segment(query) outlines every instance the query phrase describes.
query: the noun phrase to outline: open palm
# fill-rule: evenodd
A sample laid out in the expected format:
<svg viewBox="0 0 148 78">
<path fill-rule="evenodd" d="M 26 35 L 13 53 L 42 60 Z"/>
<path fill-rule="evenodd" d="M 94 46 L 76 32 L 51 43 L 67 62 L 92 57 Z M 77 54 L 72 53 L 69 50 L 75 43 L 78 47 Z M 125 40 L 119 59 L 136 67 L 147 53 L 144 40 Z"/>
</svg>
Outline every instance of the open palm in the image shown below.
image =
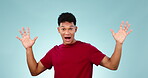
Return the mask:
<svg viewBox="0 0 148 78">
<path fill-rule="evenodd" d="M 33 40 L 30 38 L 30 30 L 31 29 L 27 28 L 28 31 L 26 32 L 23 26 L 22 30 L 19 31 L 22 37 L 22 38 L 17 37 L 19 36 L 15 37 L 20 40 L 25 48 L 31 48 L 35 42 L 37 38 L 36 36 Z M 22 33 L 22 31 L 23 31 L 23 32 Z"/>
<path fill-rule="evenodd" d="M 126 24 L 124 24 L 124 21 L 122 21 L 122 23 L 120 24 L 120 28 L 116 34 L 112 29 L 110 30 L 111 31 L 114 38 L 118 42 L 122 44 L 126 38 L 128 34 L 130 34 L 132 32 L 132 30 L 128 31 L 128 28 L 130 27 L 130 24 L 128 24 L 128 21 L 126 22 Z M 125 26 L 123 27 L 123 26 Z M 128 32 L 127 31 L 128 31 Z"/>
</svg>

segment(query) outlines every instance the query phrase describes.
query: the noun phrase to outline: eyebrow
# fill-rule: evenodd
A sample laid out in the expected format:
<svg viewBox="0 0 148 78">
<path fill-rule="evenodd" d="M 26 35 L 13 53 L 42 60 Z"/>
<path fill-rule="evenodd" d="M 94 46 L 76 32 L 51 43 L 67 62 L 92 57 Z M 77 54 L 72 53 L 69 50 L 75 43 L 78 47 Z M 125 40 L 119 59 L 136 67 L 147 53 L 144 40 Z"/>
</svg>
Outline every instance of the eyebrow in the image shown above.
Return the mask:
<svg viewBox="0 0 148 78">
<path fill-rule="evenodd" d="M 65 26 L 61 26 L 59 27 L 63 27 Z"/>
<path fill-rule="evenodd" d="M 74 26 L 72 25 L 69 27 L 75 27 L 75 24 Z M 62 26 L 60 27 L 64 27 L 66 26 Z"/>
</svg>

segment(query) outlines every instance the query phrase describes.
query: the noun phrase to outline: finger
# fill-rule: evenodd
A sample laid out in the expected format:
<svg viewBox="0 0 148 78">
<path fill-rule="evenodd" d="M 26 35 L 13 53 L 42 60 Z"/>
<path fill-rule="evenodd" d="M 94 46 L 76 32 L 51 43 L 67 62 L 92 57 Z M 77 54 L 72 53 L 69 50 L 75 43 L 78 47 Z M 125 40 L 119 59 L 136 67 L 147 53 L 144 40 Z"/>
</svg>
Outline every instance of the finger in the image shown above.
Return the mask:
<svg viewBox="0 0 148 78">
<path fill-rule="evenodd" d="M 124 30 L 128 29 L 127 28 L 125 24 L 124 26 Z"/>
<path fill-rule="evenodd" d="M 27 31 L 28 29 L 27 33 L 30 37 L 30 29 L 31 28 L 27 27 Z"/>
<path fill-rule="evenodd" d="M 128 31 L 128 28 L 125 24 L 124 29 L 126 31 Z"/>
<path fill-rule="evenodd" d="M 20 39 L 18 36 L 15 37 L 21 41 L 21 37 Z"/>
<path fill-rule="evenodd" d="M 128 26 L 128 21 L 126 21 L 126 25 L 124 26 Z"/>
<path fill-rule="evenodd" d="M 122 29 L 122 24 L 120 24 L 120 29 Z"/>
<path fill-rule="evenodd" d="M 23 38 L 23 34 L 21 30 L 19 30 L 20 33 Z"/>
<path fill-rule="evenodd" d="M 129 22 L 127 20 L 126 23 L 127 27 L 129 24 Z"/>
<path fill-rule="evenodd" d="M 120 29 L 122 29 L 123 24 L 124 26 L 124 21 L 122 21 L 120 25 Z"/>
<path fill-rule="evenodd" d="M 24 27 L 22 27 L 22 29 L 24 33 L 25 36 L 26 34 L 26 32 Z"/>
<path fill-rule="evenodd" d="M 129 30 L 131 31 L 127 32 L 127 35 L 131 33 L 133 30 Z"/>
<path fill-rule="evenodd" d="M 123 24 L 124 24 L 124 21 L 120 22 Z"/>
<path fill-rule="evenodd" d="M 112 33 L 112 35 L 116 35 L 115 34 L 114 30 L 110 29 L 110 30 Z"/>
<path fill-rule="evenodd" d="M 126 21 L 126 28 L 127 28 L 126 30 L 127 32 L 131 24 L 128 23 L 128 21 Z"/>
<path fill-rule="evenodd" d="M 126 31 L 128 31 L 128 30 L 130 26 L 130 25 L 129 23 L 126 27 Z"/>
<path fill-rule="evenodd" d="M 36 41 L 38 37 L 36 37 L 32 40 Z"/>
<path fill-rule="evenodd" d="M 128 24 L 127 27 L 129 28 L 131 24 Z"/>
<path fill-rule="evenodd" d="M 126 25 L 128 25 L 128 21 L 126 21 Z"/>
<path fill-rule="evenodd" d="M 128 29 L 130 25 L 127 20 L 126 23 L 124 27 L 124 30 L 127 31 L 128 31 Z"/>
</svg>

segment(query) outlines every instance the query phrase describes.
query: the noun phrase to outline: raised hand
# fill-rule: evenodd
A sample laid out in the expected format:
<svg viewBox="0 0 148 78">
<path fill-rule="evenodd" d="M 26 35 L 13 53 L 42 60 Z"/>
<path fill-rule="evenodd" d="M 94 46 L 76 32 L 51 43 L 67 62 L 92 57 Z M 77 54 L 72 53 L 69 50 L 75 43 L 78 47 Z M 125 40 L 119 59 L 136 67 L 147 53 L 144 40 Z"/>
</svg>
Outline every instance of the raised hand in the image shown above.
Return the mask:
<svg viewBox="0 0 148 78">
<path fill-rule="evenodd" d="M 116 34 L 112 29 L 109 30 L 112 32 L 112 35 L 113 35 L 114 39 L 116 40 L 116 42 L 118 42 L 122 44 L 124 41 L 129 33 L 130 34 L 132 32 L 132 30 L 128 31 L 129 28 L 130 26 L 130 24 L 128 23 L 128 21 L 126 22 L 126 24 L 124 24 L 124 21 L 122 21 L 122 23 L 120 24 L 120 28 Z M 125 26 L 123 27 L 123 26 Z M 128 31 L 128 32 L 127 31 Z"/>
<path fill-rule="evenodd" d="M 18 39 L 22 42 L 23 46 L 27 49 L 27 48 L 31 48 L 35 42 L 38 37 L 36 37 L 32 40 L 30 37 L 30 30 L 31 29 L 27 28 L 27 33 L 24 27 L 21 28 L 23 29 L 19 31 L 22 37 L 23 38 L 19 38 L 17 35 L 16 38 Z"/>
</svg>

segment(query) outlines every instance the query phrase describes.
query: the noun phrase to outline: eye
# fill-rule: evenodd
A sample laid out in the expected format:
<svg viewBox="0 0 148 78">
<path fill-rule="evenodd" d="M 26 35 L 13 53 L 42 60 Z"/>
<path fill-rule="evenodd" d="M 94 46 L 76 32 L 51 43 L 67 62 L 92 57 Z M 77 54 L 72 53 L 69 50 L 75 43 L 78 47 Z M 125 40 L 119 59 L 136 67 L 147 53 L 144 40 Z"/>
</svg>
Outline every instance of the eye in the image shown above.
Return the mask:
<svg viewBox="0 0 148 78">
<path fill-rule="evenodd" d="M 63 28 L 60 30 L 64 30 L 63 31 L 67 29 Z"/>
<path fill-rule="evenodd" d="M 69 28 L 69 30 L 73 30 L 73 28 Z"/>
</svg>

